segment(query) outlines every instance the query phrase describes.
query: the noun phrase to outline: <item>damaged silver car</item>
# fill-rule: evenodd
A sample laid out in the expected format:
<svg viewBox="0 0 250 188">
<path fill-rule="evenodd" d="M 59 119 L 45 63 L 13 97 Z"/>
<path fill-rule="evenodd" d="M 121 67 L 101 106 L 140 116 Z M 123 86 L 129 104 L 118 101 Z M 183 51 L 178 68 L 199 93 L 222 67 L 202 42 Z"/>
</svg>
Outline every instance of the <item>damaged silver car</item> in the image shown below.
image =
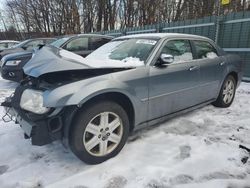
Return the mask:
<svg viewBox="0 0 250 188">
<path fill-rule="evenodd" d="M 41 146 L 50 143 L 55 140 L 62 140 L 64 144 L 69 146 L 75 155 L 84 162 L 91 164 L 100 163 L 118 154 L 125 144 L 129 134 L 138 129 L 156 124 L 176 115 L 192 110 L 211 103 L 218 107 L 229 107 L 232 103 L 235 95 L 235 91 L 242 78 L 242 63 L 238 56 L 227 54 L 207 38 L 198 36 L 181 34 L 141 34 L 117 38 L 98 49 L 84 59 L 76 54 L 51 46 L 41 48 L 25 66 L 24 71 L 28 76 L 16 89 L 14 95 L 8 98 L 2 104 L 6 110 L 6 116 L 18 123 L 24 131 L 26 138 L 31 138 L 32 144 Z"/>
</svg>

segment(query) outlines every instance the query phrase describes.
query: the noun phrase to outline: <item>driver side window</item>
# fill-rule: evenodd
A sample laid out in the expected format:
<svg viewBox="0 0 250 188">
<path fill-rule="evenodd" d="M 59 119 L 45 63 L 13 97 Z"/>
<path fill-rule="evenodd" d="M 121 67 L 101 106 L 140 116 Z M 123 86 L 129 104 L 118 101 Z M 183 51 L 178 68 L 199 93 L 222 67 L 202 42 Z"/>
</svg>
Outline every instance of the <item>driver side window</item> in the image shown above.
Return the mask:
<svg viewBox="0 0 250 188">
<path fill-rule="evenodd" d="M 172 55 L 174 59 L 174 62 L 172 63 L 176 63 L 183 62 L 193 60 L 192 50 L 191 49 L 190 42 L 187 40 L 170 40 L 172 41 L 168 41 L 163 48 L 161 54 Z"/>
</svg>

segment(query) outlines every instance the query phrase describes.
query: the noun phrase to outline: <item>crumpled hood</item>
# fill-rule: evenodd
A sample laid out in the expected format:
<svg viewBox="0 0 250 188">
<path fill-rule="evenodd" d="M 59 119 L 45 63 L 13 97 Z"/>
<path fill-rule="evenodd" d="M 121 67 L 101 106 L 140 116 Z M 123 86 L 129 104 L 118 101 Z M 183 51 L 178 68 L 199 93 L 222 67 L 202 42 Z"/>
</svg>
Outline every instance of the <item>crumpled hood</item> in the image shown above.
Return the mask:
<svg viewBox="0 0 250 188">
<path fill-rule="evenodd" d="M 51 46 L 44 46 L 44 47 L 36 52 L 32 58 L 23 68 L 25 74 L 34 77 L 38 77 L 44 74 L 49 73 L 55 72 L 66 71 L 86 69 L 112 68 L 128 68 L 135 67 L 130 64 L 123 63 L 119 61 L 115 61 L 106 60 L 100 61 L 86 59 L 74 53 L 61 49 Z"/>
<path fill-rule="evenodd" d="M 23 68 L 25 74 L 28 75 L 35 77 L 38 77 L 43 74 L 58 71 L 81 69 L 83 69 L 89 67 L 80 62 L 84 60 L 85 59 L 78 55 L 65 50 L 50 46 L 44 46 L 43 48 L 37 51 L 29 61 Z"/>
</svg>

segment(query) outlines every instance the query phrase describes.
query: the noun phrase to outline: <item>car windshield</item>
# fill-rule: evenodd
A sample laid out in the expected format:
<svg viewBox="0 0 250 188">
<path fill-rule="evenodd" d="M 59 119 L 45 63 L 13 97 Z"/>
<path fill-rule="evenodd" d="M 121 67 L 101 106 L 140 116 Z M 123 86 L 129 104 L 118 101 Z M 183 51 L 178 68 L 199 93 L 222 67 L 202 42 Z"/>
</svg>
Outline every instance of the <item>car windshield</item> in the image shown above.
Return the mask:
<svg viewBox="0 0 250 188">
<path fill-rule="evenodd" d="M 58 48 L 62 46 L 70 37 L 64 37 L 62 38 L 61 38 L 57 40 L 50 43 L 50 45 L 54 46 Z"/>
<path fill-rule="evenodd" d="M 126 63 L 130 63 L 131 65 L 136 64 L 144 64 L 157 42 L 157 40 L 153 39 L 141 39 L 137 38 L 139 39 L 133 39 L 119 40 L 110 42 L 99 48 L 95 51 L 86 57 L 87 60 L 100 60 L 98 61 L 107 60 L 112 60 Z"/>
</svg>

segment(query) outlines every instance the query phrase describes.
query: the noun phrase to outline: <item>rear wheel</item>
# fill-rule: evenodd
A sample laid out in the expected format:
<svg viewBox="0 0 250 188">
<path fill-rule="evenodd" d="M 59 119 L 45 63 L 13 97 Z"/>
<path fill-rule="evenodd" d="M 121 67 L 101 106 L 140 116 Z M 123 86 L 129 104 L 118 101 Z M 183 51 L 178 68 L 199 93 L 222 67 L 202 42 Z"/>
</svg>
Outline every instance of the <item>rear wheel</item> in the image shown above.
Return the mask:
<svg viewBox="0 0 250 188">
<path fill-rule="evenodd" d="M 219 107 L 225 108 L 230 106 L 231 105 L 233 101 L 235 96 L 236 86 L 236 82 L 235 78 L 231 75 L 229 75 L 225 80 L 222 85 L 222 87 L 220 91 L 220 93 L 217 99 L 213 104 L 214 106 Z"/>
<path fill-rule="evenodd" d="M 102 162 L 108 159 L 113 157 L 118 154 L 125 144 L 129 133 L 129 122 L 128 117 L 126 113 L 122 107 L 116 103 L 108 101 L 104 101 L 89 106 L 84 110 L 83 110 L 77 115 L 75 123 L 72 128 L 69 140 L 69 144 L 74 154 L 80 159 L 85 162 L 89 164 L 97 164 Z"/>
</svg>

